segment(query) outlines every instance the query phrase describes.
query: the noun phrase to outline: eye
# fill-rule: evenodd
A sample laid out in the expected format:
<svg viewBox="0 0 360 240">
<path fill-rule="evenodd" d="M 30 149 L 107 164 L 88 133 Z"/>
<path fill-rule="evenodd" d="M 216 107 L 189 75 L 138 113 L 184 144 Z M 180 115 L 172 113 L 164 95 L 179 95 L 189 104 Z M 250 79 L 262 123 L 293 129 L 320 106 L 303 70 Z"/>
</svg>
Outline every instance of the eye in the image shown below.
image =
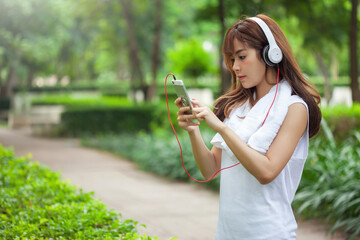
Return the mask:
<svg viewBox="0 0 360 240">
<path fill-rule="evenodd" d="M 241 60 L 243 60 L 247 57 L 245 56 L 239 56 L 240 61 Z"/>
<path fill-rule="evenodd" d="M 233 64 L 235 62 L 235 58 L 231 57 L 233 58 L 230 58 L 230 60 Z"/>
</svg>

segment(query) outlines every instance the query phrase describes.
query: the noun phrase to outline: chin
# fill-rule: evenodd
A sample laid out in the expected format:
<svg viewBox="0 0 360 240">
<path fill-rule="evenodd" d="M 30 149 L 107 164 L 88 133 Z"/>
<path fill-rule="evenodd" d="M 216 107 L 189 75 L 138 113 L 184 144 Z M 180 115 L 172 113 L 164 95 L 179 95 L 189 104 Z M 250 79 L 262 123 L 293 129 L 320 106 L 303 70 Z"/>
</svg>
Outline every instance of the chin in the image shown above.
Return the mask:
<svg viewBox="0 0 360 240">
<path fill-rule="evenodd" d="M 240 82 L 241 86 L 246 89 L 248 89 L 254 87 L 254 86 L 245 82 Z"/>
</svg>

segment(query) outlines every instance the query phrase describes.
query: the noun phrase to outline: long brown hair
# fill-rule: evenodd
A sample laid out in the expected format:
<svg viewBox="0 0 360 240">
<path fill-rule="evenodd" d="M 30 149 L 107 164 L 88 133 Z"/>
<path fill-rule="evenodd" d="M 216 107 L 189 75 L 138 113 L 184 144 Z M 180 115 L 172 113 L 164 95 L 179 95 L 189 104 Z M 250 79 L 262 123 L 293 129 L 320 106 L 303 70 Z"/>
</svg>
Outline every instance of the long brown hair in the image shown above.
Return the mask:
<svg viewBox="0 0 360 240">
<path fill-rule="evenodd" d="M 229 28 L 225 36 L 222 52 L 223 52 L 225 63 L 232 75 L 232 86 L 228 91 L 214 102 L 214 112 L 219 119 L 223 120 L 230 115 L 231 110 L 243 103 L 250 98 L 250 103 L 253 104 L 253 95 L 255 88 L 246 89 L 241 86 L 236 77 L 235 73 L 232 68 L 233 66 L 231 59 L 234 53 L 233 44 L 235 38 L 248 47 L 257 50 L 259 59 L 263 49 L 268 43 L 267 39 L 261 28 L 252 20 L 247 18 L 237 22 Z M 278 65 L 280 69 L 280 79 L 285 78 L 292 88 L 292 92 L 300 97 L 307 103 L 309 111 L 309 134 L 311 138 L 319 131 L 321 118 L 321 112 L 318 105 L 320 102 L 320 96 L 314 85 L 305 78 L 301 72 L 300 68 L 292 52 L 291 47 L 281 29 L 276 22 L 266 15 L 260 14 L 256 16 L 264 21 L 268 26 L 273 34 L 275 39 L 283 54 L 283 59 Z M 266 71 L 272 67 L 266 66 Z"/>
</svg>

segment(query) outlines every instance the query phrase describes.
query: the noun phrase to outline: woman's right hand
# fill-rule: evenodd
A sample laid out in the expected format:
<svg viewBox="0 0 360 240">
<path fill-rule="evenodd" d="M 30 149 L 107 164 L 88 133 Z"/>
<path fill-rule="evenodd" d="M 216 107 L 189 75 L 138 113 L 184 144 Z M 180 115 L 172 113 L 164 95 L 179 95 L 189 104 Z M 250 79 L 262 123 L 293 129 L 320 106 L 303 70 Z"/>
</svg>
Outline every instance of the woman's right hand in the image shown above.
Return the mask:
<svg viewBox="0 0 360 240">
<path fill-rule="evenodd" d="M 191 119 L 195 119 L 196 117 L 192 114 L 186 114 L 185 112 L 189 111 L 190 110 L 190 106 L 183 107 L 181 103 L 181 98 L 177 98 L 175 101 L 175 103 L 179 109 L 178 113 L 177 114 L 178 117 L 177 120 L 180 127 L 189 132 L 193 132 L 196 128 L 197 129 L 200 124 L 192 122 Z"/>
</svg>

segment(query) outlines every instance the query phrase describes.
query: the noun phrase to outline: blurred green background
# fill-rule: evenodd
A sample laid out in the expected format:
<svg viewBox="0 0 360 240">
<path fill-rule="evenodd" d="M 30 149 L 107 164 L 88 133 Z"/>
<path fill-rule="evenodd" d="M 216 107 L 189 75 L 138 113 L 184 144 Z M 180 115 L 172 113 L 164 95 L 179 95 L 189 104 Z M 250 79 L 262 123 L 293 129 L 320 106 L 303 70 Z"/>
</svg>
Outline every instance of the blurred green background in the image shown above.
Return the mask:
<svg viewBox="0 0 360 240">
<path fill-rule="evenodd" d="M 185 0 L 0 0 L 0 124 L 12 128 L 30 128 L 33 135 L 60 137 L 80 137 L 85 145 L 110 151 L 137 162 L 140 168 L 155 172 L 160 175 L 183 181 L 188 179 L 180 164 L 179 153 L 173 153 L 177 146 L 169 125 L 164 93 L 165 74 L 171 72 L 184 81 L 187 87 L 197 97 L 211 105 L 212 101 L 227 89 L 231 81 L 228 72 L 224 69 L 220 49 L 226 29 L 241 17 L 265 13 L 277 21 L 291 44 L 293 52 L 301 68 L 311 82 L 315 84 L 322 97 L 322 108 L 323 118 L 321 131 L 310 143 L 309 155 L 294 206 L 301 217 L 324 218 L 333 225 L 333 230 L 339 228 L 353 236 L 360 236 L 360 189 L 358 184 L 360 169 L 360 144 L 359 41 L 359 13 L 358 0 Z M 194 163 L 186 135 L 174 124 L 185 147 L 186 164 L 195 177 L 201 177 Z M 202 123 L 201 129 L 207 144 L 214 133 Z M 170 113 L 172 120 L 176 122 L 176 107 L 170 103 Z M 174 90 L 168 86 L 170 102 L 175 99 Z M 217 190 L 218 179 L 208 185 Z M 153 159 L 157 159 L 158 163 L 154 164 Z"/>
<path fill-rule="evenodd" d="M 253 16 L 259 13 L 267 14 L 276 20 L 285 32 L 303 72 L 318 86 L 326 100 L 330 101 L 334 85 L 343 85 L 350 86 L 351 64 L 359 65 L 359 61 L 351 61 L 351 52 L 358 56 L 358 29 L 359 9 L 355 7 L 356 21 L 352 20 L 352 4 L 358 1 L 344 0 L 312 0 L 300 1 L 278 0 L 253 0 L 249 1 L 227 0 L 178 0 L 79 0 L 75 1 L 67 0 L 1 0 L 0 19 L 0 86 L 2 98 L 12 96 L 13 92 L 60 89 L 64 87 L 74 89 L 106 89 L 114 94 L 123 94 L 129 91 L 142 90 L 146 100 L 152 100 L 162 92 L 162 86 L 166 73 L 171 72 L 186 80 L 187 84 L 214 86 L 214 91 L 223 92 L 229 84 L 228 76 L 221 77 L 221 64 L 220 48 L 225 30 L 243 15 Z M 356 40 L 355 47 L 350 45 L 351 39 Z M 351 30 L 356 33 L 351 36 Z"/>
</svg>

